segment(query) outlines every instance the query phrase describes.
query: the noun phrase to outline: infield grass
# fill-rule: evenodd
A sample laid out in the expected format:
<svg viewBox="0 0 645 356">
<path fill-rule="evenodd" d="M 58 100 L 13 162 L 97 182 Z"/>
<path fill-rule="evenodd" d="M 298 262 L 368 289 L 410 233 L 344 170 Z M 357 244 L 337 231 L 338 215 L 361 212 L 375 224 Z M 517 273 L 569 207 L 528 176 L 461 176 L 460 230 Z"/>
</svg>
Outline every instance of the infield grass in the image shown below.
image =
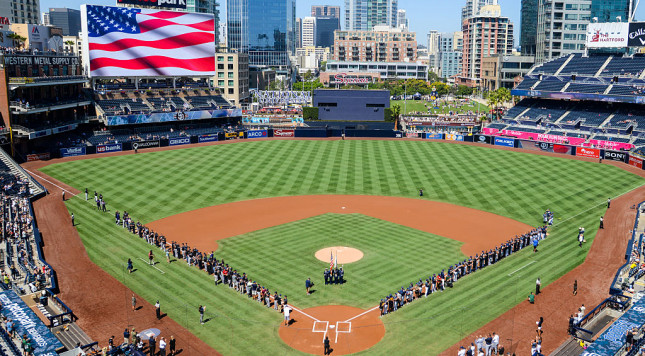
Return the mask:
<svg viewBox="0 0 645 356">
<path fill-rule="evenodd" d="M 540 254 L 524 250 L 499 263 L 460 280 L 453 289 L 414 303 L 383 319 L 387 331 L 384 340 L 369 350 L 370 354 L 436 354 L 520 302 L 534 286 L 538 274 L 546 286 L 582 262 L 592 241 L 607 198 L 617 196 L 643 184 L 643 179 L 613 166 L 485 148 L 436 142 L 400 141 L 294 141 L 248 142 L 69 162 L 45 167 L 44 172 L 81 190 L 87 187 L 103 194 L 112 213 L 101 214 L 80 198 L 66 201 L 79 223 L 78 230 L 92 260 L 150 302 L 160 299 L 166 313 L 224 354 L 251 354 L 261 349 L 267 354 L 297 353 L 280 341 L 276 330 L 281 316 L 221 286 L 216 287 L 205 274 L 180 262 L 171 264 L 164 275 L 146 267 L 131 276 L 124 277 L 123 264 L 128 257 L 145 256 L 149 245 L 114 225 L 113 210 L 127 210 L 144 223 L 189 210 L 228 202 L 274 196 L 320 194 L 361 194 L 418 197 L 418 188 L 424 188 L 424 199 L 443 201 L 500 214 L 531 225 L 540 224 L 543 210 L 550 208 L 556 214 L 556 226 L 550 230 L 550 237 L 540 244 Z M 368 276 L 361 276 L 359 262 L 348 271 L 348 278 L 369 278 L 369 292 L 355 291 L 348 285 L 336 295 L 323 291 L 309 299 L 304 295 L 304 276 L 295 276 L 289 301 L 298 306 L 318 305 L 329 300 L 366 307 L 377 304 L 382 295 L 374 294 L 372 303 L 365 302 L 370 295 L 390 288 L 390 281 L 407 278 L 412 270 L 418 272 L 416 279 L 438 272 L 434 264 L 419 266 L 415 260 L 406 258 L 423 238 L 419 231 L 397 227 L 396 236 L 409 246 L 397 256 L 380 256 Z M 302 238 L 302 234 L 283 236 L 284 242 L 272 244 L 269 235 L 287 235 L 289 224 L 222 241 L 221 254 L 230 257 L 228 262 L 271 285 L 278 284 L 283 275 L 301 267 L 276 258 L 263 262 L 272 256 L 284 256 L 286 241 Z M 198 324 L 197 305 L 205 303 L 213 320 L 202 327 Z M 589 243 L 581 250 L 574 241 L 578 226 L 586 226 Z M 325 215 L 292 223 L 308 225 L 321 235 L 323 227 L 312 227 L 319 219 L 334 219 L 336 215 Z M 387 223 L 358 216 L 355 226 L 372 225 L 384 230 Z M 452 255 L 436 263 L 443 269 L 457 260 Z M 371 252 L 370 241 L 357 238 L 355 242 Z M 312 262 L 302 266 L 305 272 L 319 262 Z M 253 235 L 262 248 L 252 249 Z M 508 273 L 524 267 L 509 278 Z M 313 238 L 307 245 L 316 248 Z"/>
</svg>

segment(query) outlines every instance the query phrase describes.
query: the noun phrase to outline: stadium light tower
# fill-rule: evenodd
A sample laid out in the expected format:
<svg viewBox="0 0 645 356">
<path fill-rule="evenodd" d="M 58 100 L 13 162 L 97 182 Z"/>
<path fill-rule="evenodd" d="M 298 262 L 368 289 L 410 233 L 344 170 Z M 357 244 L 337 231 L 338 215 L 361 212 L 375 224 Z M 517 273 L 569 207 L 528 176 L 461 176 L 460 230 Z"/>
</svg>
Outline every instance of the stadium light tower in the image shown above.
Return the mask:
<svg viewBox="0 0 645 356">
<path fill-rule="evenodd" d="M 633 4 L 633 0 L 630 0 L 630 14 L 629 21 L 627 22 L 632 22 L 639 4 L 641 0 L 637 0 L 635 5 Z"/>
</svg>

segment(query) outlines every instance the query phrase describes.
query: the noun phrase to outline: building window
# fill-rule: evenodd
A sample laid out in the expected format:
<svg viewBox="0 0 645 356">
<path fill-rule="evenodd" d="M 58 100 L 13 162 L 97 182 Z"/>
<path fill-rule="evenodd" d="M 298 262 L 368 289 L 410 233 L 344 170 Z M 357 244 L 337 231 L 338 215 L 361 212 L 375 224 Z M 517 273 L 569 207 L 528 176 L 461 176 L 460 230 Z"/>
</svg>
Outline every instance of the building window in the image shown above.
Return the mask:
<svg viewBox="0 0 645 356">
<path fill-rule="evenodd" d="M 228 78 L 232 78 L 230 79 L 234 78 L 234 72 L 228 72 Z"/>
<path fill-rule="evenodd" d="M 224 78 L 224 73 L 222 72 L 218 72 L 218 78 Z"/>
<path fill-rule="evenodd" d="M 222 64 L 218 64 L 218 70 L 223 70 L 224 69 L 224 65 Z"/>
<path fill-rule="evenodd" d="M 230 87 L 234 86 L 234 80 L 228 80 L 228 86 Z"/>
<path fill-rule="evenodd" d="M 218 80 L 218 87 L 224 87 L 225 80 L 224 82 L 224 80 Z"/>
<path fill-rule="evenodd" d="M 234 60 L 233 56 L 228 56 L 228 60 L 229 62 L 233 62 Z"/>
<path fill-rule="evenodd" d="M 224 61 L 224 57 L 222 56 L 218 56 L 217 59 L 218 62 L 222 62 Z"/>
</svg>

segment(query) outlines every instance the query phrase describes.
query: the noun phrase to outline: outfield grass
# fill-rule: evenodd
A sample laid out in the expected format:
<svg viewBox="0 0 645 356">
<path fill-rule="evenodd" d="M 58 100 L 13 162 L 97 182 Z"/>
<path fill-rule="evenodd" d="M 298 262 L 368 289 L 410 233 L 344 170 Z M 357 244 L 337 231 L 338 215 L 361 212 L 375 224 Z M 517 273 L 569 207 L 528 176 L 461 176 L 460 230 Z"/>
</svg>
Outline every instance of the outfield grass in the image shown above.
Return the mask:
<svg viewBox="0 0 645 356">
<path fill-rule="evenodd" d="M 419 187 L 424 189 L 424 199 L 443 201 L 504 215 L 531 225 L 540 224 L 543 210 L 549 208 L 556 213 L 556 224 L 537 255 L 523 251 L 460 281 L 454 289 L 415 303 L 383 319 L 387 330 L 384 340 L 368 352 L 376 354 L 411 353 L 436 354 L 504 312 L 525 298 L 540 274 L 544 287 L 582 262 L 590 245 L 578 249 L 574 238 L 578 226 L 585 226 L 592 241 L 607 197 L 614 197 L 643 184 L 643 179 L 612 166 L 515 152 L 437 142 L 397 141 L 285 141 L 238 142 L 239 143 L 70 162 L 48 166 L 43 171 L 81 190 L 88 188 L 103 193 L 110 209 L 127 210 L 144 223 L 182 212 L 217 204 L 263 197 L 312 194 L 362 194 L 417 197 Z M 152 303 L 159 298 L 169 315 L 221 352 L 229 354 L 249 354 L 260 348 L 270 354 L 297 353 L 282 343 L 277 336 L 278 315 L 222 287 L 215 287 L 206 275 L 181 263 L 173 264 L 165 276 L 147 267 L 125 278 L 122 264 L 129 257 L 146 255 L 148 245 L 114 225 L 112 215 L 99 213 L 81 199 L 70 199 L 67 203 L 79 223 L 79 232 L 93 261 Z M 262 263 L 291 239 L 297 245 L 302 238 L 312 249 L 318 241 L 295 233 L 288 237 L 288 229 L 337 217 L 325 215 L 223 241 L 218 255 L 227 256 L 228 262 L 272 285 L 292 284 L 278 280 L 286 267 L 306 270 L 323 268 L 322 262 L 307 261 L 289 266 L 290 261 L 273 260 Z M 315 305 L 329 298 L 356 305 L 376 305 L 381 295 L 374 295 L 373 303 L 367 303 L 368 293 L 345 291 L 354 287 L 349 284 L 335 296 L 325 291 L 309 299 L 297 291 L 304 289 L 304 276 L 294 276 L 290 301 L 297 306 Z M 420 278 L 436 270 L 420 270 L 416 259 L 389 269 L 386 260 L 381 262 L 385 268 L 370 271 L 369 278 L 378 279 L 369 287 L 376 293 L 390 288 L 385 277 L 417 271 Z M 392 250 L 403 255 L 413 252 L 423 233 L 397 228 L 396 236 L 411 246 L 402 251 Z M 196 306 L 205 303 L 216 318 L 204 327 L 197 325 Z M 347 277 L 366 278 L 359 270 L 360 261 Z M 356 237 L 355 242 L 370 252 L 370 241 Z M 384 230 L 388 224 L 377 220 L 373 224 Z M 272 245 L 271 235 L 286 239 Z M 453 256 L 449 262 L 437 261 L 443 268 L 455 261 Z M 343 242 L 350 238 L 331 231 Z M 512 278 L 506 274 L 522 267 Z M 360 217 L 358 227 L 370 218 Z M 297 246 L 294 257 L 304 253 Z M 438 268 L 429 264 L 422 268 Z M 253 241 L 259 246 L 253 251 Z"/>
<path fill-rule="evenodd" d="M 477 105 L 477 102 L 471 101 L 469 105 L 465 105 L 459 108 L 456 108 L 453 106 L 449 108 L 448 107 L 440 106 L 439 109 L 435 109 L 430 106 L 432 104 L 421 100 L 407 100 L 407 110 L 406 107 L 406 102 L 403 100 L 390 100 L 390 107 L 395 104 L 400 105 L 402 114 L 414 112 L 428 113 L 428 108 L 423 104 L 428 104 L 431 109 L 430 113 L 443 114 L 448 114 L 450 111 L 458 113 L 466 113 L 470 111 L 477 113 L 479 109 L 480 114 L 484 114 L 488 113 L 489 108 L 485 105 L 481 104 Z"/>
</svg>

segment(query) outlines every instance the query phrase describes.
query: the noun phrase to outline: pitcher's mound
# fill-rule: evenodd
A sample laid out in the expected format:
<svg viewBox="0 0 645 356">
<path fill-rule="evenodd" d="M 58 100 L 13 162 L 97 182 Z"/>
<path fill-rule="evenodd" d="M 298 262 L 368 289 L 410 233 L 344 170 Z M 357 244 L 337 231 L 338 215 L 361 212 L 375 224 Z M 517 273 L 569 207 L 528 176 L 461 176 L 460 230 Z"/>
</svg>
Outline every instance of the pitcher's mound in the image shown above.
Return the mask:
<svg viewBox="0 0 645 356">
<path fill-rule="evenodd" d="M 357 249 L 349 247 L 339 246 L 333 246 L 335 247 L 330 247 L 319 250 L 315 253 L 315 257 L 320 260 L 324 262 L 330 262 L 331 256 L 333 253 L 333 257 L 336 261 L 337 258 L 337 264 L 343 264 L 355 262 L 363 258 L 363 252 Z"/>
</svg>

